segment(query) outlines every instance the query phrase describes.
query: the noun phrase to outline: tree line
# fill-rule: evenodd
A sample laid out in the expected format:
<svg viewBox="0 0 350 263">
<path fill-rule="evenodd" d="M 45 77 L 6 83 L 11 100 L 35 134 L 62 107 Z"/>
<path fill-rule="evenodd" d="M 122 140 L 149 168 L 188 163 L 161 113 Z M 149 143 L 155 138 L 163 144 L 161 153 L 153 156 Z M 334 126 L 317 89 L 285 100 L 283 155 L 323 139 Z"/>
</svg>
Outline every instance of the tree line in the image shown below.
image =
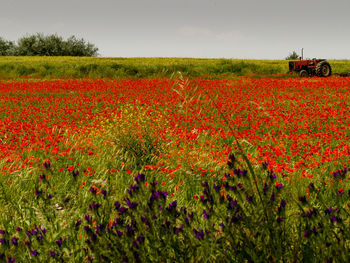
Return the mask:
<svg viewBox="0 0 350 263">
<path fill-rule="evenodd" d="M 83 38 L 79 39 L 74 36 L 72 36 L 65 40 L 62 37 L 55 34 L 48 35 L 44 35 L 40 33 L 22 37 L 16 42 L 7 40 L 1 37 L 0 38 L 0 56 L 83 56 L 90 57 L 97 56 L 98 48 L 93 44 L 84 40 Z"/>
</svg>

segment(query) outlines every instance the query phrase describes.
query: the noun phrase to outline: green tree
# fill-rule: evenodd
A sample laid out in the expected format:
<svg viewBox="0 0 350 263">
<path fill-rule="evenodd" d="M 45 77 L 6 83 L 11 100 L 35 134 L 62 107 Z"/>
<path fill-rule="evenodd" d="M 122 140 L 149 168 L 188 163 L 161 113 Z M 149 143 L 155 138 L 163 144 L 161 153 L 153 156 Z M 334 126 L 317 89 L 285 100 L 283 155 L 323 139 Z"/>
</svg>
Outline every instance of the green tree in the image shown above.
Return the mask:
<svg viewBox="0 0 350 263">
<path fill-rule="evenodd" d="M 0 56 L 8 56 L 15 55 L 15 43 L 12 41 L 8 41 L 0 37 Z"/>
<path fill-rule="evenodd" d="M 289 54 L 290 55 L 285 58 L 287 60 L 294 60 L 299 59 L 299 56 L 296 51 L 293 51 L 293 52 Z"/>
<path fill-rule="evenodd" d="M 40 33 L 36 33 L 38 34 L 23 37 L 18 40 L 17 54 L 21 56 L 85 56 L 89 57 L 98 55 L 98 48 L 90 42 L 87 42 L 83 39 L 78 39 L 74 36 L 72 36 L 65 41 L 63 38 L 54 34 L 46 36 Z"/>
</svg>

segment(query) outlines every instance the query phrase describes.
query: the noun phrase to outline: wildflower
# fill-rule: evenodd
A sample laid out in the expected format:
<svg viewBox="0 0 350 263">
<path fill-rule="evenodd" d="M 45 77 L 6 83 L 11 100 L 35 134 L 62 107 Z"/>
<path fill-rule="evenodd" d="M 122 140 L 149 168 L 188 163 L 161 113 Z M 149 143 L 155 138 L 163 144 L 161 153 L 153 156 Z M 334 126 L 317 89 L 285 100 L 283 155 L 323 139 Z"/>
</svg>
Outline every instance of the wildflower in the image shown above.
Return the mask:
<svg viewBox="0 0 350 263">
<path fill-rule="evenodd" d="M 55 257 L 55 255 L 56 255 L 54 251 L 50 251 L 49 253 L 50 257 Z"/>
<path fill-rule="evenodd" d="M 232 200 L 229 204 L 227 208 L 230 209 L 232 209 L 237 206 L 238 202 L 236 200 Z"/>
<path fill-rule="evenodd" d="M 286 201 L 283 199 L 282 198 L 280 205 L 281 207 L 285 207 L 286 205 Z"/>
<path fill-rule="evenodd" d="M 12 240 L 12 244 L 17 245 L 18 245 L 18 242 L 19 238 L 18 238 L 14 236 L 13 238 L 12 236 L 11 242 Z"/>
<path fill-rule="evenodd" d="M 79 227 L 81 225 L 81 221 L 82 220 L 78 219 L 75 225 L 75 227 Z"/>
<path fill-rule="evenodd" d="M 276 175 L 275 174 L 271 172 L 270 177 L 271 182 L 272 182 L 276 179 Z"/>
<path fill-rule="evenodd" d="M 93 222 L 92 221 L 92 217 L 90 215 L 86 215 L 85 218 L 85 220 L 89 223 Z"/>
<path fill-rule="evenodd" d="M 84 226 L 84 231 L 87 233 L 91 233 L 92 231 L 92 229 L 88 226 Z"/>
<path fill-rule="evenodd" d="M 284 218 L 283 220 L 283 217 L 278 217 L 277 219 L 277 223 L 279 223 L 283 222 Z"/>
<path fill-rule="evenodd" d="M 176 210 L 177 205 L 177 201 L 176 200 L 170 203 L 169 202 L 169 206 L 166 208 L 169 212 L 173 212 L 171 211 Z"/>
<path fill-rule="evenodd" d="M 136 202 L 132 202 L 128 199 L 126 199 L 127 204 L 130 209 L 133 209 L 137 207 L 138 205 L 138 203 Z"/>
<path fill-rule="evenodd" d="M 7 232 L 4 230 L 0 230 L 0 234 L 3 235 Z"/>
<path fill-rule="evenodd" d="M 306 197 L 304 196 L 299 196 L 298 199 L 301 203 L 306 203 Z"/>
<path fill-rule="evenodd" d="M 49 169 L 51 165 L 49 161 L 45 162 L 44 161 L 43 166 L 46 168 L 44 169 Z"/>
<path fill-rule="evenodd" d="M 252 202 L 253 201 L 253 197 L 251 194 L 251 196 L 247 194 L 246 196 L 246 200 L 249 202 Z"/>
<path fill-rule="evenodd" d="M 104 188 L 102 191 L 101 189 L 101 193 L 105 198 L 107 194 L 107 192 Z"/>
<path fill-rule="evenodd" d="M 314 189 L 315 191 L 315 188 L 314 183 L 311 182 L 308 186 L 309 189 L 313 191 Z"/>
<path fill-rule="evenodd" d="M 325 214 L 331 214 L 334 210 L 331 205 L 330 207 L 325 210 Z"/>
<path fill-rule="evenodd" d="M 311 236 L 309 235 L 311 235 L 309 231 L 305 230 L 307 231 L 304 231 L 304 237 L 307 238 Z"/>
<path fill-rule="evenodd" d="M 94 186 L 90 187 L 90 191 L 92 194 L 96 194 L 97 192 L 97 191 L 96 187 L 92 187 Z"/>
<path fill-rule="evenodd" d="M 218 185 L 214 185 L 213 187 L 216 192 L 219 192 L 221 187 Z"/>
<path fill-rule="evenodd" d="M 16 227 L 16 231 L 19 232 L 23 231 L 22 230 L 22 228 L 18 227 Z"/>
<path fill-rule="evenodd" d="M 8 263 L 15 263 L 15 258 L 9 257 L 8 259 Z"/>
<path fill-rule="evenodd" d="M 35 249 L 36 250 L 32 250 L 31 253 L 33 256 L 38 256 L 40 253 Z"/>
<path fill-rule="evenodd" d="M 132 226 L 133 225 L 126 225 L 126 229 L 127 233 L 128 236 L 132 236 L 133 235 L 135 231 Z"/>
<path fill-rule="evenodd" d="M 209 219 L 209 214 L 205 211 L 207 210 L 203 210 L 203 215 L 204 219 Z"/>
<path fill-rule="evenodd" d="M 266 161 L 265 160 L 262 164 L 262 167 L 266 170 L 268 168 L 268 164 L 270 164 Z"/>
<path fill-rule="evenodd" d="M 269 188 L 267 184 L 265 182 L 263 189 L 264 194 L 266 194 Z"/>
<path fill-rule="evenodd" d="M 128 208 L 127 208 L 123 206 L 119 208 L 118 211 L 122 214 L 126 212 L 127 212 Z"/>
<path fill-rule="evenodd" d="M 56 242 L 56 243 L 60 248 L 62 245 L 64 240 L 61 238 L 59 238 Z"/>
<path fill-rule="evenodd" d="M 203 230 L 199 231 L 194 228 L 193 227 L 193 231 L 195 234 L 197 239 L 199 240 L 204 239 L 204 234 Z"/>
<path fill-rule="evenodd" d="M 114 204 L 116 210 L 120 210 L 119 209 L 121 205 L 119 201 L 116 201 Z"/>
<path fill-rule="evenodd" d="M 178 234 L 179 233 L 183 230 L 184 225 L 182 224 L 179 228 L 175 227 L 173 228 L 174 232 L 174 233 Z"/>
<path fill-rule="evenodd" d="M 138 185 L 141 181 L 142 183 L 145 179 L 145 175 L 141 173 L 139 173 L 134 179 Z"/>
<path fill-rule="evenodd" d="M 275 182 L 275 186 L 277 190 L 279 190 L 283 188 L 283 184 L 281 183 Z"/>
<path fill-rule="evenodd" d="M 345 193 L 343 192 L 346 191 L 342 188 L 341 188 L 337 191 L 337 195 L 341 195 Z"/>
<path fill-rule="evenodd" d="M 98 209 L 101 205 L 101 204 L 93 202 L 93 203 L 90 204 L 89 207 L 90 210 L 98 210 Z"/>
<path fill-rule="evenodd" d="M 77 170 L 78 171 L 73 170 L 72 174 L 75 179 L 79 174 L 79 171 Z"/>
<path fill-rule="evenodd" d="M 229 160 L 227 162 L 228 167 L 231 169 L 235 168 L 234 167 L 235 160 L 235 156 L 232 154 L 230 154 L 228 158 Z"/>
</svg>

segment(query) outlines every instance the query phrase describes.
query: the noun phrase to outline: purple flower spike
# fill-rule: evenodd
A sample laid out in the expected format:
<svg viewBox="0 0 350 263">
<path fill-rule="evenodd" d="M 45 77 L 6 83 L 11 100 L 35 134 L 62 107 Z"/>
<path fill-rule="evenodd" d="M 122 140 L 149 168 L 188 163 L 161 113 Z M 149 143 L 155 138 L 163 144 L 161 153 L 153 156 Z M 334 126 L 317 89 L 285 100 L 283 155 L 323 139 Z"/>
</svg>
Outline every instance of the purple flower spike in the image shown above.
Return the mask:
<svg viewBox="0 0 350 263">
<path fill-rule="evenodd" d="M 17 245 L 18 245 L 18 241 L 19 239 L 18 238 L 14 236 L 13 238 L 12 236 L 11 242 L 12 240 L 12 244 Z"/>
<path fill-rule="evenodd" d="M 204 234 L 203 230 L 199 231 L 194 228 L 193 231 L 195 234 L 197 239 L 200 240 L 204 239 Z"/>
<path fill-rule="evenodd" d="M 206 211 L 207 210 L 203 210 L 203 216 L 205 219 L 209 219 L 210 216 L 209 215 Z"/>
<path fill-rule="evenodd" d="M 144 181 L 145 181 L 145 176 L 146 175 L 142 174 L 139 173 L 134 179 L 136 182 L 138 184 Z"/>
</svg>

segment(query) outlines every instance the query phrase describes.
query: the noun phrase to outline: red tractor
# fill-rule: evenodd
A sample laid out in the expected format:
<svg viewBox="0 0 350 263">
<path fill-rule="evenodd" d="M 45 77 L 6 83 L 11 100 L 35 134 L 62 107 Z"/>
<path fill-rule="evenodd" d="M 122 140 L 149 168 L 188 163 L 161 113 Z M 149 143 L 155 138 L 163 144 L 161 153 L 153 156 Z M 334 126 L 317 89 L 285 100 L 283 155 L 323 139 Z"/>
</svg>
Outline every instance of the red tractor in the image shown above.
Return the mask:
<svg viewBox="0 0 350 263">
<path fill-rule="evenodd" d="M 315 59 L 298 60 L 290 61 L 289 64 L 289 71 L 292 72 L 298 72 L 301 77 L 317 76 L 322 77 L 327 77 L 331 76 L 332 72 L 331 66 L 330 66 L 329 62 L 325 59 L 317 59 L 313 58 Z"/>
</svg>

